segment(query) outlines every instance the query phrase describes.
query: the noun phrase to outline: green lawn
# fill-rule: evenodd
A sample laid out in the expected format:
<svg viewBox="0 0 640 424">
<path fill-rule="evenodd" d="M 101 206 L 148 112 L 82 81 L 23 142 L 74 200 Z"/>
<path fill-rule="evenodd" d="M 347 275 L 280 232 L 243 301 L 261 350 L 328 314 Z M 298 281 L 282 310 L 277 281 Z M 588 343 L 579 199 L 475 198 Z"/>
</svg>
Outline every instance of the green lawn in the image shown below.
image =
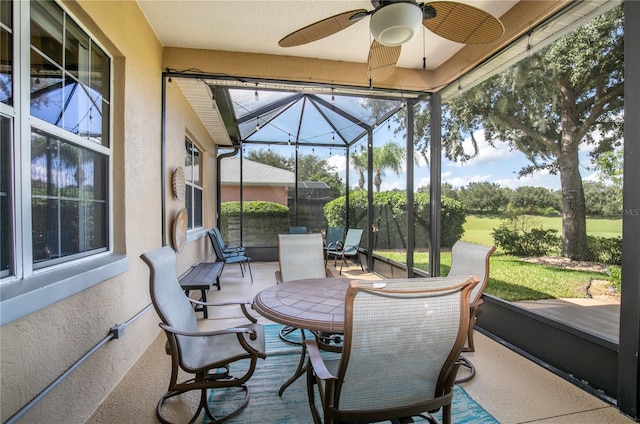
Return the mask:
<svg viewBox="0 0 640 424">
<path fill-rule="evenodd" d="M 464 227 L 465 232 L 461 240 L 486 245 L 494 245 L 491 235 L 492 230 L 500 225 L 503 218 L 496 216 L 468 215 Z M 622 233 L 622 219 L 589 218 L 587 221 L 587 232 L 589 235 L 602 237 L 619 237 Z M 536 216 L 531 218 L 533 226 L 541 226 L 546 229 L 556 229 L 561 235 L 562 227 L 562 217 L 548 217 Z"/>
<path fill-rule="evenodd" d="M 553 298 L 576 298 L 585 297 L 585 287 L 590 278 L 599 279 L 607 279 L 606 273 L 578 271 L 523 262 L 519 258 L 496 251 L 490 258 L 490 278 L 485 292 L 509 301 L 530 300 Z M 465 232 L 462 240 L 485 245 L 494 245 L 490 232 L 500 224 L 501 218 L 497 217 L 481 216 L 468 216 L 464 226 Z M 605 237 L 612 237 L 621 236 L 622 223 L 621 219 L 587 219 L 587 230 L 589 235 Z M 561 233 L 561 217 L 535 217 L 536 226 L 541 225 L 545 228 L 557 229 Z M 428 270 L 428 252 L 414 252 L 414 264 L 418 269 Z M 441 275 L 447 275 L 451 261 L 451 253 L 443 251 L 441 255 Z M 385 252 L 377 253 L 403 263 L 407 260 L 404 252 Z"/>
</svg>

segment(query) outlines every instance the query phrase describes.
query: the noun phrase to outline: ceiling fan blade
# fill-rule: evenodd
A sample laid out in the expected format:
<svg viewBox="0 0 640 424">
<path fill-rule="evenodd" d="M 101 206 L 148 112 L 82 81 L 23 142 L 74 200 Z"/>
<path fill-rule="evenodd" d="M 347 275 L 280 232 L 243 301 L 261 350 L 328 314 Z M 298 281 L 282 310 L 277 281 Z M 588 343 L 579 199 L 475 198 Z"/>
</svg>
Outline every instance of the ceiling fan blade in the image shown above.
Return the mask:
<svg viewBox="0 0 640 424">
<path fill-rule="evenodd" d="M 363 13 L 369 13 L 364 9 L 357 9 L 332 16 L 304 27 L 295 31 L 281 39 L 278 43 L 281 47 L 291 47 L 301 45 L 318 40 L 338 32 L 352 25 L 361 19 L 349 20 L 353 15 Z"/>
<path fill-rule="evenodd" d="M 401 45 L 395 46 L 385 46 L 374 40 L 371 45 L 368 60 L 368 77 L 373 81 L 383 81 L 390 77 L 394 71 L 401 52 Z"/>
<path fill-rule="evenodd" d="M 445 1 L 438 1 L 434 2 L 425 3 L 424 7 L 433 7 L 437 15 L 433 18 L 424 20 L 423 25 L 432 32 L 440 36 L 449 40 L 465 44 L 487 44 L 497 41 L 504 33 L 504 28 L 501 21 L 488 13 L 467 4 Z"/>
</svg>

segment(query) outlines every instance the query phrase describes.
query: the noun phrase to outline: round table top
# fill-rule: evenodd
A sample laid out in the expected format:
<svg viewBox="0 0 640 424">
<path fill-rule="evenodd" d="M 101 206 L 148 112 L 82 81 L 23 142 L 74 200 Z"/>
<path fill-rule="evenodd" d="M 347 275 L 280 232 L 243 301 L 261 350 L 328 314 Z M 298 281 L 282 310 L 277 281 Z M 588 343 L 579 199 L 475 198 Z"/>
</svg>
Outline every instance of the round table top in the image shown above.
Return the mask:
<svg viewBox="0 0 640 424">
<path fill-rule="evenodd" d="M 319 278 L 313 279 L 295 280 L 275 285 L 264 290 L 257 294 L 253 301 L 254 309 L 263 316 L 276 322 L 293 327 L 333 333 L 342 333 L 344 329 L 344 302 L 347 289 L 351 280 L 343 278 Z"/>
</svg>

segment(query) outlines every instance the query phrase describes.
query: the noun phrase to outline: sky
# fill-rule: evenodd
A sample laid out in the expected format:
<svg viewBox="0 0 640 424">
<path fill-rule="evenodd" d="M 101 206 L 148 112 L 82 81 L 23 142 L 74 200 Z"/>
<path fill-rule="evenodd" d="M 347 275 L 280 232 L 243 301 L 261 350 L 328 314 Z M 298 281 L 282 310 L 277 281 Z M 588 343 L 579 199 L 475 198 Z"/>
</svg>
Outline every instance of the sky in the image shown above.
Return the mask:
<svg viewBox="0 0 640 424">
<path fill-rule="evenodd" d="M 518 178 L 518 171 L 531 163 L 518 151 L 511 151 L 506 143 L 495 143 L 495 147 L 490 146 L 484 139 L 484 131 L 475 132 L 474 137 L 478 144 L 478 154 L 465 163 L 456 163 L 442 157 L 442 182 L 451 184 L 455 188 L 465 187 L 471 182 L 488 182 L 514 189 L 521 186 L 540 186 L 556 190 L 560 190 L 560 175 L 550 175 L 547 171 L 538 171 L 526 177 Z M 338 174 L 342 180 L 346 182 L 347 163 L 344 149 L 336 149 L 300 147 L 300 154 L 311 154 L 326 159 Z M 379 146 L 388 141 L 392 141 L 404 147 L 405 143 L 401 135 L 394 135 L 393 126 L 380 125 L 374 133 L 374 145 Z M 397 175 L 389 170 L 382 178 L 381 192 L 396 189 L 405 189 L 406 185 L 406 169 Z M 598 174 L 589 168 L 593 166 L 590 160 L 588 146 L 583 146 L 579 154 L 581 163 L 580 172 L 584 181 L 598 180 Z M 422 157 L 416 153 L 419 163 L 414 169 L 414 190 L 429 184 L 429 168 Z M 274 146 L 267 148 L 288 157 L 292 154 L 292 148 L 285 146 Z M 471 140 L 469 137 L 464 143 L 466 153 L 473 153 Z M 350 187 L 357 186 L 358 174 L 351 175 Z M 359 153 L 361 147 L 357 146 L 351 150 Z M 267 149 L 262 145 L 256 148 Z"/>
<path fill-rule="evenodd" d="M 465 186 L 472 182 L 487 182 L 496 183 L 503 187 L 516 188 L 520 186 L 541 186 L 553 189 L 560 189 L 560 175 L 552 175 L 545 171 L 540 171 L 524 178 L 518 178 L 517 172 L 522 168 L 530 163 L 523 154 L 517 151 L 510 151 L 506 143 L 497 143 L 495 148 L 489 145 L 484 139 L 483 130 L 474 134 L 479 146 L 477 156 L 463 164 L 450 161 L 443 156 L 442 161 L 442 182 L 448 183 L 457 188 Z M 406 185 L 406 170 L 398 175 L 388 171 L 382 179 L 381 191 L 396 189 L 404 189 Z M 581 167 L 580 172 L 584 181 L 597 180 L 597 174 L 589 168 L 591 164 L 588 150 L 583 148 L 580 152 Z M 420 164 L 414 168 L 414 181 L 415 189 L 429 184 L 429 168 L 421 157 Z M 346 175 L 346 161 L 344 155 L 334 153 L 328 157 L 328 161 L 336 170 L 344 182 Z M 469 153 L 473 152 L 470 139 L 466 139 L 465 148 Z M 404 141 L 395 139 L 393 140 L 402 145 Z M 352 180 L 351 186 L 358 183 Z"/>
</svg>

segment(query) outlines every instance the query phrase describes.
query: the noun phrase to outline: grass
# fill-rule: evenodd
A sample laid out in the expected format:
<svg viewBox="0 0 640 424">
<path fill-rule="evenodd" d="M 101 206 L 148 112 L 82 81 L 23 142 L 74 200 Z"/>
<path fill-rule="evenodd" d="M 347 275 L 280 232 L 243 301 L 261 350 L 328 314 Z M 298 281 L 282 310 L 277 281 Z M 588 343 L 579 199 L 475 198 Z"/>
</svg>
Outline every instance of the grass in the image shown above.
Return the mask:
<svg viewBox="0 0 640 424">
<path fill-rule="evenodd" d="M 465 232 L 461 240 L 486 245 L 493 245 L 494 243 L 491 233 L 493 229 L 499 227 L 504 217 L 492 215 L 468 215 L 464 227 Z M 622 233 L 622 219 L 589 218 L 587 221 L 587 233 L 592 236 L 605 237 L 620 237 Z M 531 225 L 537 227 L 541 226 L 546 229 L 556 229 L 560 235 L 562 231 L 562 217 L 553 217 L 531 216 Z"/>
<path fill-rule="evenodd" d="M 516 257 L 496 251 L 490 258 L 490 279 L 484 292 L 509 301 L 536 300 L 554 298 L 585 298 L 585 287 L 590 279 L 608 279 L 605 273 L 572 270 L 525 262 Z M 486 245 L 494 245 L 490 232 L 501 224 L 502 218 L 494 216 L 484 216 L 470 215 L 464 226 L 465 232 L 461 240 Z M 589 235 L 604 237 L 621 237 L 622 225 L 621 219 L 587 219 L 587 231 Z M 533 217 L 536 226 L 547 228 L 556 229 L 561 233 L 561 217 Z M 414 264 L 417 268 L 428 271 L 428 252 L 414 252 Z M 442 251 L 441 256 L 441 275 L 447 275 L 451 262 L 451 252 Z M 389 252 L 385 251 L 376 253 L 402 263 L 406 262 L 405 252 Z"/>
</svg>

